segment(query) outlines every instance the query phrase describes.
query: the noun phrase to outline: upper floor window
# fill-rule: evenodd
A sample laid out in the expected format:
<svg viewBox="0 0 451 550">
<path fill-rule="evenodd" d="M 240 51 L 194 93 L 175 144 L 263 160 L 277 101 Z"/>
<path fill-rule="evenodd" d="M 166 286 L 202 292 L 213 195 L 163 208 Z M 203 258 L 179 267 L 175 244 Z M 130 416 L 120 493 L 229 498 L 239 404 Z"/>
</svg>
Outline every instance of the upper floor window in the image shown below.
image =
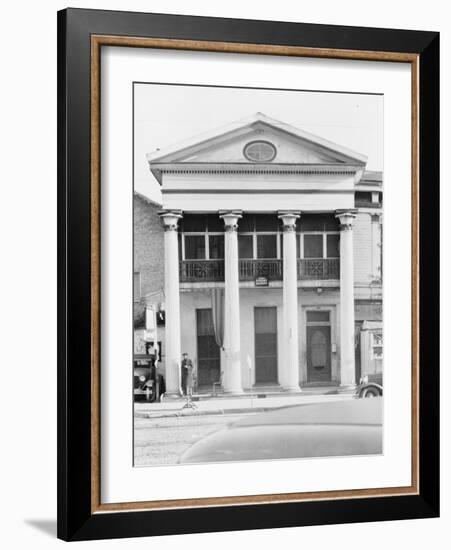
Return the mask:
<svg viewBox="0 0 451 550">
<path fill-rule="evenodd" d="M 204 235 L 185 235 L 184 240 L 184 253 L 185 259 L 206 259 L 206 240 Z"/>
<path fill-rule="evenodd" d="M 283 259 L 283 226 L 275 213 L 267 214 L 246 214 L 238 221 L 238 251 L 240 259 Z M 215 260 L 224 258 L 224 224 L 217 214 L 208 215 L 186 215 L 181 222 L 180 245 L 181 260 Z M 319 214 L 305 214 L 297 224 L 296 247 L 298 258 L 313 259 L 339 258 L 339 238 L 338 222 L 333 215 Z"/>
<path fill-rule="evenodd" d="M 218 235 L 205 234 L 201 235 L 185 234 L 183 237 L 184 254 L 183 255 L 184 259 L 188 260 L 203 259 L 224 259 L 224 234 Z"/>
<path fill-rule="evenodd" d="M 215 260 L 224 258 L 224 226 L 223 222 L 218 215 L 192 215 L 188 214 L 181 220 L 180 247 L 181 259 L 190 260 Z"/>
<path fill-rule="evenodd" d="M 325 232 L 323 233 L 307 233 L 301 234 L 301 258 L 310 259 L 339 258 L 340 255 L 339 250 L 339 240 L 340 238 L 339 233 Z"/>
<path fill-rule="evenodd" d="M 238 229 L 238 237 L 239 259 L 275 259 L 280 258 L 281 251 L 279 237 L 282 228 L 280 221 L 275 213 L 273 214 L 245 214 L 239 222 Z"/>
</svg>

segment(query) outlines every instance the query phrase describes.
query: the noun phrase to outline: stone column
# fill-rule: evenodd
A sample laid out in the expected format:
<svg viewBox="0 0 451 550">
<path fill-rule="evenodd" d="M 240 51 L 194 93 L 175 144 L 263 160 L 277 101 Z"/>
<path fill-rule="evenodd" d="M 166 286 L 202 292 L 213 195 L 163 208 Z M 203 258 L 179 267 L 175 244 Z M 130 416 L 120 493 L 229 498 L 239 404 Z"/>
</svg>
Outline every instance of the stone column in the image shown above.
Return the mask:
<svg viewBox="0 0 451 550">
<path fill-rule="evenodd" d="M 354 311 L 354 271 L 353 248 L 353 223 L 356 217 L 356 210 L 336 210 L 336 216 L 340 222 L 340 374 L 340 385 L 345 387 L 348 386 L 352 387 L 356 384 L 355 375 L 355 334 Z"/>
<path fill-rule="evenodd" d="M 225 392 L 237 394 L 242 393 L 240 334 L 239 274 L 238 253 L 238 240 L 237 235 L 238 221 L 242 216 L 241 211 L 229 211 L 227 212 L 220 212 L 220 217 L 224 220 L 225 228 L 224 242 L 225 262 L 224 266 L 225 278 L 224 317 L 224 347 L 225 351 L 224 356 L 225 360 L 223 382 L 223 388 Z"/>
<path fill-rule="evenodd" d="M 178 397 L 181 393 L 181 377 L 180 366 L 181 362 L 180 325 L 179 259 L 177 226 L 179 220 L 182 216 L 181 211 L 165 211 L 160 213 L 161 218 L 164 226 L 164 269 L 165 291 L 165 338 L 166 342 L 165 357 L 165 371 L 166 397 Z"/>
<path fill-rule="evenodd" d="M 283 221 L 283 343 L 283 365 L 280 371 L 281 375 L 279 382 L 285 390 L 293 392 L 299 392 L 299 341 L 298 316 L 297 260 L 296 247 L 296 221 L 300 216 L 300 212 L 285 211 L 279 213 L 278 217 Z"/>
</svg>

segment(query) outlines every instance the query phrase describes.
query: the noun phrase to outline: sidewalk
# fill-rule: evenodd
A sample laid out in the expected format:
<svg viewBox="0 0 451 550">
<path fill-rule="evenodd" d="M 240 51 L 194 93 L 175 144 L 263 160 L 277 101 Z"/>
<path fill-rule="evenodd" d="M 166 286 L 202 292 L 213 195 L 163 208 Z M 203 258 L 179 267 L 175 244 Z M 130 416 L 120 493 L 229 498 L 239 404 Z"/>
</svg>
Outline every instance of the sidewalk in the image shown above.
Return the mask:
<svg viewBox="0 0 451 550">
<path fill-rule="evenodd" d="M 182 416 L 216 415 L 265 412 L 272 409 L 302 404 L 334 401 L 351 399 L 355 396 L 354 392 L 348 393 L 317 393 L 305 391 L 305 393 L 261 396 L 251 394 L 238 397 L 210 397 L 192 401 L 193 408 L 186 407 L 187 400 L 182 398 L 173 400 L 164 401 L 160 403 L 135 403 L 134 408 L 135 418 L 162 418 Z"/>
</svg>

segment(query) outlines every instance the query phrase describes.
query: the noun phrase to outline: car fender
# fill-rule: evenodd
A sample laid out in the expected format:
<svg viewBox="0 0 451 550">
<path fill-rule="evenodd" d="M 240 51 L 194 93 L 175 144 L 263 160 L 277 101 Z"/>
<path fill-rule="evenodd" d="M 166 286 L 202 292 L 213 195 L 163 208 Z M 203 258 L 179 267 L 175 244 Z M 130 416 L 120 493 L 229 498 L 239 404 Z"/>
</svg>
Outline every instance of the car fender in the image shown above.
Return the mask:
<svg viewBox="0 0 451 550">
<path fill-rule="evenodd" d="M 369 389 L 374 389 L 380 394 L 378 395 L 383 395 L 383 387 L 380 385 L 376 383 L 369 383 L 362 385 L 360 385 L 357 391 L 359 397 L 363 397 L 364 392 Z"/>
</svg>

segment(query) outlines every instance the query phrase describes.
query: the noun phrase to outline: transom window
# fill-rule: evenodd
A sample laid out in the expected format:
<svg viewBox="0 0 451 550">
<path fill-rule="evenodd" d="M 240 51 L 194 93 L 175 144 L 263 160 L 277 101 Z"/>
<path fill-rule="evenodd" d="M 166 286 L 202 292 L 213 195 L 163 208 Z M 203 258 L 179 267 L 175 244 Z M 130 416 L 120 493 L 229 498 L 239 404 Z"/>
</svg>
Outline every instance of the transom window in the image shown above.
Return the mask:
<svg viewBox="0 0 451 550">
<path fill-rule="evenodd" d="M 329 323 L 330 321 L 330 312 L 326 310 L 310 310 L 312 311 L 307 311 L 307 322 L 310 323 L 322 322 Z"/>
</svg>

